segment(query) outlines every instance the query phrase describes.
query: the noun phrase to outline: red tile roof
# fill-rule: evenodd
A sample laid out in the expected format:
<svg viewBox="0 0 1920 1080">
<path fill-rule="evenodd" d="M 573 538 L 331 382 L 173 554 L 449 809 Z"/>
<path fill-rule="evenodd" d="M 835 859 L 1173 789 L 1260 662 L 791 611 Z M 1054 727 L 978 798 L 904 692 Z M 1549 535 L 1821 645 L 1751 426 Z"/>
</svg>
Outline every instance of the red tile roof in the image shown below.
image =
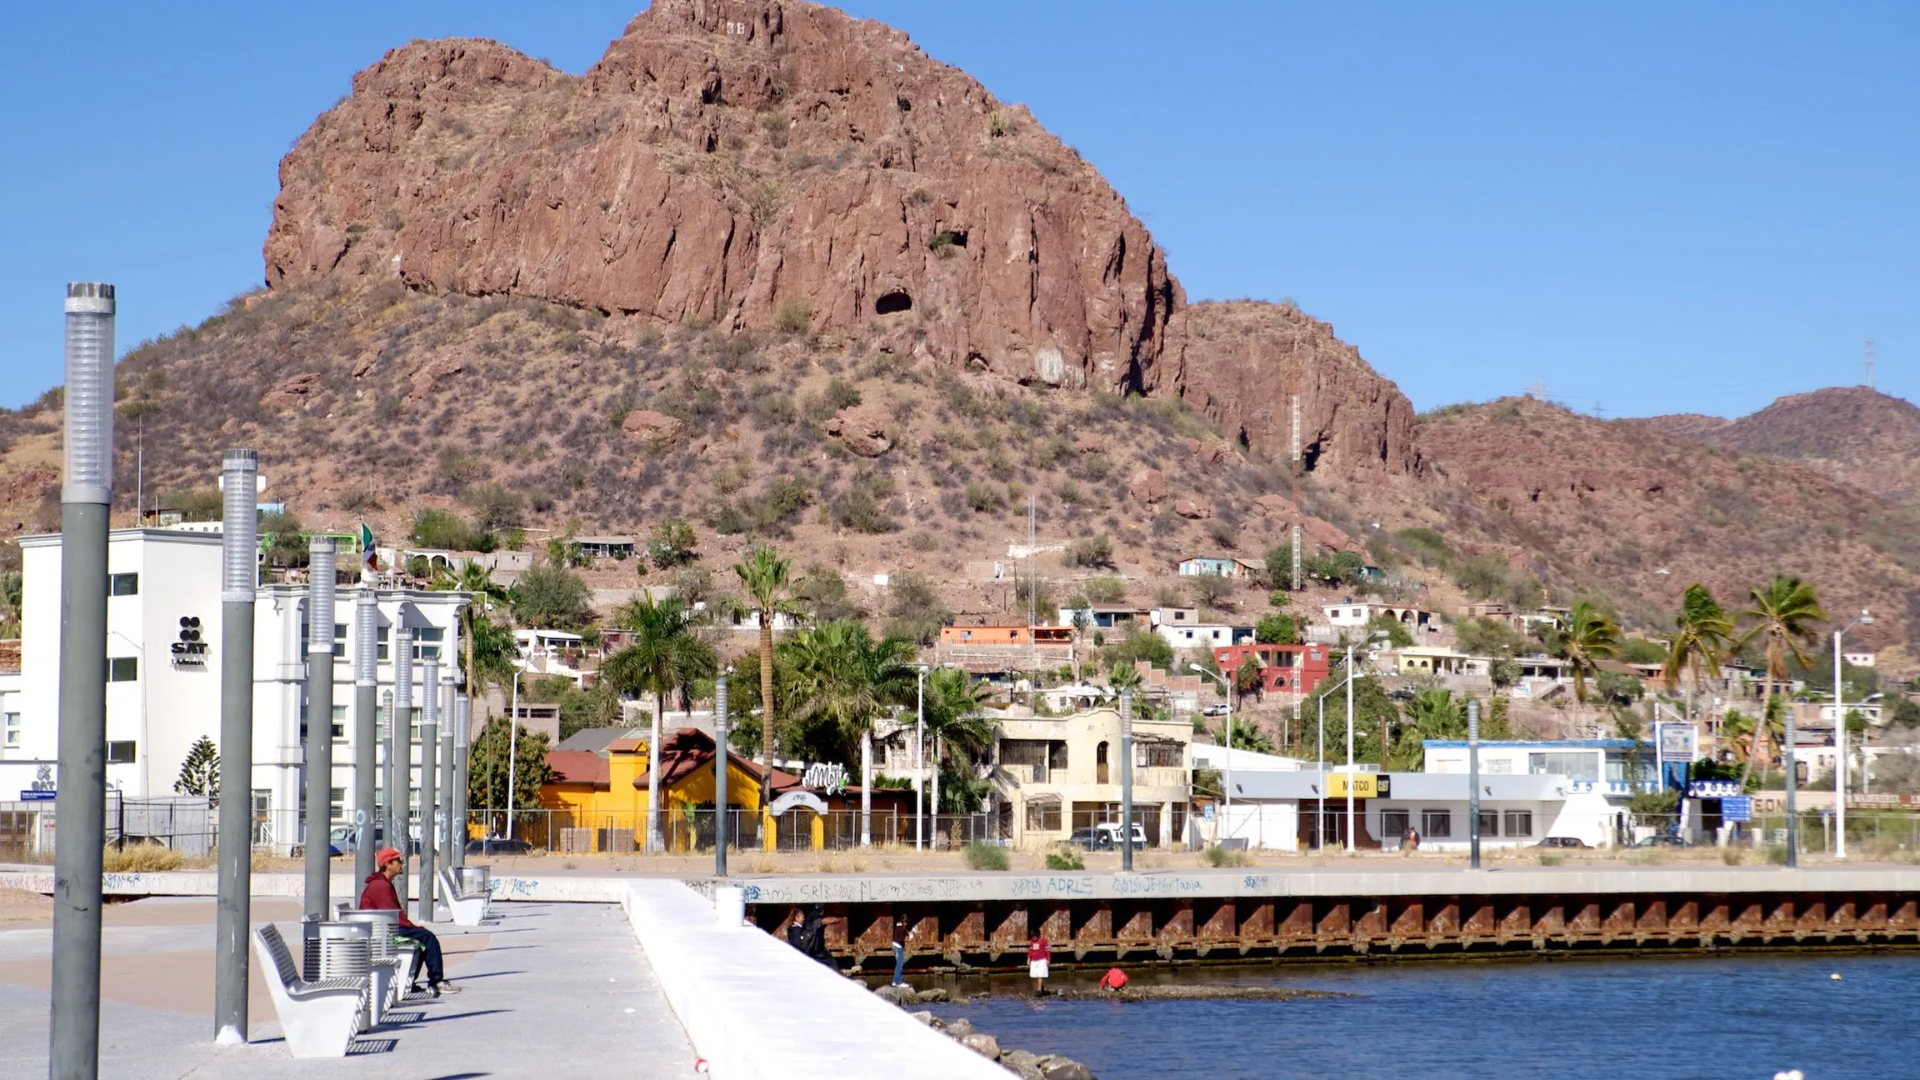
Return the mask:
<svg viewBox="0 0 1920 1080">
<path fill-rule="evenodd" d="M 554 772 L 556 781 L 567 783 L 589 783 L 602 787 L 610 786 L 610 767 L 607 758 L 591 751 L 571 750 L 559 750 L 546 753 L 546 762 Z"/>
</svg>

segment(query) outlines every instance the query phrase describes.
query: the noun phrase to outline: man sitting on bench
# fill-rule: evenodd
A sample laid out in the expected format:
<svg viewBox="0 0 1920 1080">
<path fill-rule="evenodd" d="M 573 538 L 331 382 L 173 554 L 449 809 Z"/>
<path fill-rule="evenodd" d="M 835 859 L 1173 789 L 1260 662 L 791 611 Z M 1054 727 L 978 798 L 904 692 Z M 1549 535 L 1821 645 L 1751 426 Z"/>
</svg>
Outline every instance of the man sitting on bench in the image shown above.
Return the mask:
<svg viewBox="0 0 1920 1080">
<path fill-rule="evenodd" d="M 361 910 L 391 910 L 399 913 L 397 936 L 418 944 L 423 951 L 431 992 L 437 997 L 444 993 L 458 993 L 460 988 L 444 978 L 442 950 L 436 935 L 411 921 L 407 916 L 392 881 L 404 870 L 404 857 L 399 850 L 388 846 L 376 854 L 376 871 L 368 876 L 358 905 Z"/>
</svg>

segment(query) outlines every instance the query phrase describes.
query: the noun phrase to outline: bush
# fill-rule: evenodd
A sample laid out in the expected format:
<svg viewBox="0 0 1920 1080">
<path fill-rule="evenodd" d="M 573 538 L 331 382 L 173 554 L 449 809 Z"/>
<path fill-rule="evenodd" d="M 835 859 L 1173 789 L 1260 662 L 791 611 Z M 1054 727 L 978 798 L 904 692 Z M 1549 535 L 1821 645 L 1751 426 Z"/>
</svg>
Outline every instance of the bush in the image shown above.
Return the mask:
<svg viewBox="0 0 1920 1080">
<path fill-rule="evenodd" d="M 1473 558 L 1460 565 L 1455 574 L 1455 583 L 1475 599 L 1489 599 L 1503 595 L 1510 590 L 1510 570 L 1505 559 L 1497 555 L 1486 555 Z"/>
<path fill-rule="evenodd" d="M 776 309 L 773 321 L 773 328 L 780 333 L 796 336 L 805 336 L 811 330 L 811 306 L 809 301 L 802 299 L 790 299 L 781 302 Z"/>
<path fill-rule="evenodd" d="M 1113 567 L 1113 549 L 1111 541 L 1107 536 L 1102 535 L 1073 542 L 1067 547 L 1067 562 L 1073 566 L 1098 567 Z"/>
<path fill-rule="evenodd" d="M 1428 528 L 1417 527 L 1400 530 L 1396 535 L 1424 564 L 1432 566 L 1444 566 L 1452 561 L 1453 553 L 1447 542 L 1437 531 Z"/>
<path fill-rule="evenodd" d="M 1127 585 L 1124 579 L 1116 576 L 1095 576 L 1087 579 L 1081 584 L 1088 603 L 1097 604 L 1116 604 L 1124 600 L 1127 593 Z"/>
<path fill-rule="evenodd" d="M 646 553 L 656 569 L 665 570 L 691 562 L 694 558 L 697 540 L 692 526 L 683 518 L 671 518 L 656 524 L 652 530 Z"/>
<path fill-rule="evenodd" d="M 924 576 L 906 570 L 890 578 L 886 633 L 906 636 L 923 646 L 932 644 L 941 629 L 952 617 L 952 612 L 945 608 L 932 584 Z"/>
<path fill-rule="evenodd" d="M 1050 870 L 1083 870 L 1085 866 L 1081 853 L 1078 849 L 1069 845 L 1059 845 L 1055 850 L 1047 852 L 1045 859 L 1046 868 Z"/>
<path fill-rule="evenodd" d="M 536 565 L 522 576 L 509 593 L 515 621 L 524 626 L 545 629 L 565 629 L 583 626 L 590 620 L 589 591 L 583 580 L 575 573 L 558 567 Z"/>
<path fill-rule="evenodd" d="M 1005 506 L 1001 490 L 990 484 L 976 480 L 967 480 L 964 489 L 965 504 L 974 512 L 989 512 L 1001 509 Z"/>
<path fill-rule="evenodd" d="M 831 519 L 836 526 L 867 534 L 880 534 L 898 530 L 898 523 L 884 509 L 866 486 L 857 484 L 831 504 Z"/>
<path fill-rule="evenodd" d="M 436 509 L 422 509 L 416 514 L 410 538 L 411 542 L 421 547 L 454 551 L 482 550 L 482 534 L 464 519 L 450 512 Z"/>
<path fill-rule="evenodd" d="M 103 854 L 103 872 L 115 873 L 154 872 L 177 870 L 184 864 L 184 857 L 178 852 L 157 843 L 129 843 L 122 850 L 108 845 Z"/>
<path fill-rule="evenodd" d="M 1252 865 L 1251 853 L 1241 850 L 1230 850 L 1216 844 L 1205 848 L 1204 857 L 1209 866 L 1218 868 L 1229 867 L 1244 867 Z"/>
<path fill-rule="evenodd" d="M 860 404 L 863 399 L 858 389 L 841 379 L 835 378 L 828 383 L 823 396 L 829 411 L 835 412 Z"/>
<path fill-rule="evenodd" d="M 979 871 L 1005 871 L 1009 869 L 1009 857 L 1005 848 L 975 840 L 966 845 L 963 853 L 965 863 L 969 869 Z"/>
<path fill-rule="evenodd" d="M 1387 642 L 1392 648 L 1404 648 L 1414 644 L 1413 636 L 1404 624 L 1397 619 L 1385 614 L 1375 615 L 1368 625 L 1368 631 L 1383 631 L 1388 635 Z"/>
<path fill-rule="evenodd" d="M 1265 557 L 1267 572 L 1267 582 L 1275 591 L 1272 596 L 1285 595 L 1278 590 L 1289 589 L 1292 583 L 1292 544 L 1282 544 L 1269 549 Z M 1274 601 L 1270 598 L 1270 602 L 1277 606 L 1284 606 Z"/>
<path fill-rule="evenodd" d="M 1362 575 L 1365 565 L 1364 557 L 1357 551 L 1342 551 L 1303 559 L 1302 567 L 1303 577 L 1315 578 L 1332 585 L 1346 587 L 1356 586 L 1363 581 Z"/>
<path fill-rule="evenodd" d="M 1218 575 L 1200 575 L 1187 578 L 1187 588 L 1196 606 L 1222 607 L 1234 591 L 1234 580 Z"/>
<path fill-rule="evenodd" d="M 467 488 L 460 499 L 475 512 L 477 532 L 488 533 L 506 530 L 519 524 L 522 512 L 522 500 L 520 496 L 497 483 L 489 483 Z"/>
<path fill-rule="evenodd" d="M 1262 617 L 1256 622 L 1255 639 L 1258 644 L 1293 644 L 1297 642 L 1297 629 L 1291 617 L 1280 614 L 1271 614 Z"/>
</svg>

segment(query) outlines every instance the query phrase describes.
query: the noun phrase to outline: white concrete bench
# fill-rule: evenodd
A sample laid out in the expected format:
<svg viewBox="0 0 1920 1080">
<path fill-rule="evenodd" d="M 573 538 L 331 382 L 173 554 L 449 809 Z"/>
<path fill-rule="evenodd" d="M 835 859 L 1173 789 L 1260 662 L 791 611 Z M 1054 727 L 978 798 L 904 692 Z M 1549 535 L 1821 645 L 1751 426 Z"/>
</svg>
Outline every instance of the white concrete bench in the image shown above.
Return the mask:
<svg viewBox="0 0 1920 1080">
<path fill-rule="evenodd" d="M 298 969 L 277 927 L 269 924 L 254 930 L 254 943 L 289 1050 L 295 1058 L 344 1057 L 360 1025 L 367 980 L 360 978 L 338 978 L 310 982 L 300 979 Z"/>
<path fill-rule="evenodd" d="M 468 893 L 461 890 L 455 877 L 447 868 L 441 867 L 436 877 L 441 889 L 441 898 L 456 925 L 471 927 L 480 925 L 489 913 L 489 896 L 485 893 Z"/>
</svg>

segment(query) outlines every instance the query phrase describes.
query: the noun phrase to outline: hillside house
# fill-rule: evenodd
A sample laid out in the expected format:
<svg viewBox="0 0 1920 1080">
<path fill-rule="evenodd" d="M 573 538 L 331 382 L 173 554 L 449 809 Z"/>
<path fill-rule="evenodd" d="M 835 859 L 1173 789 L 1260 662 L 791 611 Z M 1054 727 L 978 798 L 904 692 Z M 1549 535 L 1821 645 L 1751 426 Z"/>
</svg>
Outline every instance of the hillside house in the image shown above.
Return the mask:
<svg viewBox="0 0 1920 1080">
<path fill-rule="evenodd" d="M 1103 707 L 1061 718 L 1000 717 L 996 722 L 995 763 L 992 774 L 1003 835 L 1010 836 L 1016 846 L 1031 850 L 1066 841 L 1074 830 L 1121 820 L 1120 717 L 1116 708 Z M 1133 796 L 1135 819 L 1143 827 L 1149 846 L 1185 846 L 1190 793 L 1192 725 L 1187 720 L 1155 721 L 1134 719 Z"/>
<path fill-rule="evenodd" d="M 1844 663 L 1857 668 L 1870 669 L 1876 667 L 1877 654 L 1873 652 L 1843 652 L 1842 657 Z"/>
<path fill-rule="evenodd" d="M 1162 624 L 1155 629 L 1174 649 L 1212 649 L 1232 645 L 1250 643 L 1254 640 L 1255 628 L 1251 626 L 1238 626 L 1227 624 L 1196 623 L 1192 624 Z"/>
<path fill-rule="evenodd" d="M 1263 569 L 1261 565 L 1231 556 L 1194 556 L 1178 562 L 1178 573 L 1182 576 L 1216 576 L 1240 579 L 1248 578 Z"/>
<path fill-rule="evenodd" d="M 976 674 L 1051 669 L 1072 664 L 1075 657 L 1076 630 L 1072 626 L 980 625 L 943 627 L 935 651 L 935 663 L 943 665 L 958 666 Z"/>
<path fill-rule="evenodd" d="M 1483 678 L 1489 676 L 1490 658 L 1471 656 L 1448 648 L 1411 646 L 1394 651 L 1394 662 L 1396 672 L 1404 676 L 1436 675 L 1453 676 L 1477 676 Z"/>
<path fill-rule="evenodd" d="M 1244 644 L 1214 648 L 1213 653 L 1215 661 L 1231 678 L 1250 658 L 1260 665 L 1261 688 L 1265 692 L 1308 693 L 1329 676 L 1332 650 L 1328 646 L 1319 644 Z"/>
<path fill-rule="evenodd" d="M 574 541 L 582 557 L 593 559 L 610 559 L 623 560 L 633 558 L 636 554 L 636 542 L 632 536 L 620 535 L 577 536 Z"/>
<path fill-rule="evenodd" d="M 1349 599 L 1340 604 L 1324 606 L 1323 610 L 1328 625 L 1338 628 L 1363 628 L 1372 624 L 1376 618 L 1385 618 L 1397 622 L 1412 632 L 1437 632 L 1439 621 L 1436 613 L 1416 607 L 1402 605 L 1353 601 Z"/>
<path fill-rule="evenodd" d="M 1058 622 L 1062 625 L 1069 625 L 1088 630 L 1129 629 L 1137 625 L 1144 626 L 1149 622 L 1151 614 L 1150 610 L 1124 604 L 1095 604 L 1079 608 L 1062 607 L 1058 609 Z"/>
</svg>

